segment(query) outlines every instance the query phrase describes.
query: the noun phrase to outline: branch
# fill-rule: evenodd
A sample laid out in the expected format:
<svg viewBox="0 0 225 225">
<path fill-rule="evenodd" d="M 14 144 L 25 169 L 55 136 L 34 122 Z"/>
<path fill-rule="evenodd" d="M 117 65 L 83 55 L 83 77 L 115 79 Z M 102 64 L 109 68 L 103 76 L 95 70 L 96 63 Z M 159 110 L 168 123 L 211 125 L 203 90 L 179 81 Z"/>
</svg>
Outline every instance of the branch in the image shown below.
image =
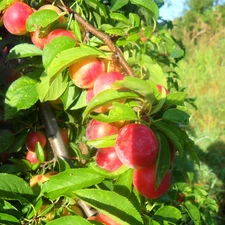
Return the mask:
<svg viewBox="0 0 225 225">
<path fill-rule="evenodd" d="M 83 28 L 91 33 L 103 41 L 109 48 L 112 51 L 113 55 L 113 59 L 114 63 L 118 64 L 119 63 L 122 67 L 126 75 L 134 76 L 134 73 L 132 69 L 125 59 L 121 51 L 114 43 L 110 38 L 108 35 L 103 32 L 99 31 L 93 26 L 72 9 L 67 7 L 66 6 L 66 11 L 73 14 L 74 18 Z M 63 6 L 63 7 L 65 11 L 65 6 Z"/>
<path fill-rule="evenodd" d="M 72 168 L 73 166 L 73 164 L 63 142 L 62 137 L 60 133 L 59 128 L 54 115 L 50 106 L 48 102 L 43 102 L 45 103 L 39 103 L 39 107 L 42 121 L 44 125 L 46 133 L 47 136 L 53 151 L 55 159 L 61 158 L 66 161 Z"/>
</svg>

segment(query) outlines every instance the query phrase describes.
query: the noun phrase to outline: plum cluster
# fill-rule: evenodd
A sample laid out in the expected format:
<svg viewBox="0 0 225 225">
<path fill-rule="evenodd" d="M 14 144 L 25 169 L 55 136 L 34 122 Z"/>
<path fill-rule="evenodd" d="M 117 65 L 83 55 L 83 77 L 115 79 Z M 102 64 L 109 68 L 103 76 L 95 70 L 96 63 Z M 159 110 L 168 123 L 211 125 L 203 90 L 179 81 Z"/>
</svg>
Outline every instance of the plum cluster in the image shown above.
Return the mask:
<svg viewBox="0 0 225 225">
<path fill-rule="evenodd" d="M 19 35 L 17 36 L 25 35 L 29 33 L 31 42 L 36 46 L 41 49 L 43 49 L 46 44 L 50 43 L 52 39 L 62 36 L 66 36 L 72 38 L 76 43 L 77 39 L 76 37 L 72 32 L 72 31 L 61 28 L 50 29 L 48 32 L 44 31 L 43 31 L 39 28 L 34 31 L 35 32 L 30 32 L 30 34 L 27 30 L 26 23 L 28 18 L 37 10 L 33 8 L 32 8 L 27 4 L 19 0 L 15 0 L 11 5 L 7 7 L 3 13 L 2 21 L 7 31 L 14 35 Z M 65 19 L 63 14 L 61 10 L 57 7 L 53 5 L 48 4 L 40 7 L 37 11 L 46 10 L 50 10 L 54 11 L 60 15 L 59 20 L 58 18 L 58 23 L 61 24 L 65 22 Z"/>
</svg>

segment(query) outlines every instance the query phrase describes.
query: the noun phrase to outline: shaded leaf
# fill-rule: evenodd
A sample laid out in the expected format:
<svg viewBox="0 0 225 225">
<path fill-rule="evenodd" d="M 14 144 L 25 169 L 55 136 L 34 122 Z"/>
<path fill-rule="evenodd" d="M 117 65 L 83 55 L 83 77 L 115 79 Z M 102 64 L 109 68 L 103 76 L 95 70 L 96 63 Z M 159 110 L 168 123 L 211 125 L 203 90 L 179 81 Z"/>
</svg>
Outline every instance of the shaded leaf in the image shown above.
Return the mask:
<svg viewBox="0 0 225 225">
<path fill-rule="evenodd" d="M 30 57 L 35 56 L 41 56 L 43 52 L 41 52 L 43 51 L 34 45 L 32 44 L 22 43 L 24 44 L 19 44 L 12 48 L 7 56 L 7 60 L 15 59 L 20 58 Z"/>
<path fill-rule="evenodd" d="M 63 225 L 61 224 L 70 225 L 89 225 L 93 224 L 91 223 L 82 217 L 80 216 L 65 216 L 54 220 L 47 223 L 47 225 Z"/>
<path fill-rule="evenodd" d="M 18 225 L 16 224 L 20 225 L 21 224 L 19 220 L 15 217 L 12 215 L 4 213 L 0 213 L 0 224 L 7 225 Z"/>
<path fill-rule="evenodd" d="M 0 152 L 4 152 L 12 143 L 13 145 L 13 143 L 15 139 L 14 135 L 10 131 L 5 129 L 1 129 L 0 132 Z"/>
<path fill-rule="evenodd" d="M 49 181 L 44 184 L 42 189 L 41 191 L 42 195 L 43 195 L 51 199 L 55 199 L 61 196 L 64 196 L 73 197 L 73 193 L 72 192 L 78 189 L 88 187 L 101 182 L 104 178 L 101 176 L 97 174 L 92 170 L 87 168 L 80 168 L 78 169 L 69 169 L 51 177 L 50 177 Z"/>
<path fill-rule="evenodd" d="M 189 202 L 185 202 L 184 207 L 185 205 L 185 209 L 191 218 L 195 225 L 200 225 L 200 213 L 197 207 L 191 203 Z"/>
<path fill-rule="evenodd" d="M 78 190 L 74 192 L 76 196 L 80 199 L 84 201 L 91 206 L 97 209 L 101 212 L 108 216 L 115 221 L 121 224 L 122 225 L 128 225 L 133 224 L 138 225 L 142 225 L 143 223 L 141 216 L 135 208 L 128 199 L 114 192 L 110 191 L 101 190 L 95 189 L 84 189 L 82 190 Z"/>
<path fill-rule="evenodd" d="M 36 87 L 38 83 L 38 79 L 42 71 L 37 70 L 37 71 L 26 74 L 19 78 L 11 84 L 7 91 L 5 101 L 5 115 L 6 119 L 8 119 L 13 116 L 20 110 L 28 109 L 29 108 L 37 102 L 38 98 L 38 93 Z"/>
<path fill-rule="evenodd" d="M 26 27 L 29 32 L 35 31 L 36 30 L 41 27 L 45 27 L 55 21 L 60 17 L 57 12 L 54 11 L 49 9 L 45 9 L 43 10 L 37 11 L 30 15 L 27 20 L 26 23 Z"/>
</svg>

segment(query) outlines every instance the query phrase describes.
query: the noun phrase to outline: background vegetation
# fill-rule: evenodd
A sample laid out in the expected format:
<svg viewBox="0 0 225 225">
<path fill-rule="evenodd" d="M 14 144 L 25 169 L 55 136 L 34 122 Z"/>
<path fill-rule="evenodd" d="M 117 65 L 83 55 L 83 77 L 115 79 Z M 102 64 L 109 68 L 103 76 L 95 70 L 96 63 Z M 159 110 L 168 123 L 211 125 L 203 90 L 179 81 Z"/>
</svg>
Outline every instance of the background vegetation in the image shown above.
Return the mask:
<svg viewBox="0 0 225 225">
<path fill-rule="evenodd" d="M 208 191 L 205 194 L 216 200 L 218 207 L 218 214 L 214 218 L 213 224 L 225 224 L 225 166 L 225 122 L 224 118 L 225 112 L 225 97 L 224 93 L 225 85 L 224 79 L 225 69 L 225 61 L 224 56 L 225 40 L 224 36 L 225 32 L 225 5 L 217 5 L 218 1 L 208 0 L 190 0 L 186 1 L 187 9 L 182 17 L 173 21 L 174 27 L 172 31 L 175 38 L 182 40 L 185 46 L 185 51 L 186 55 L 184 59 L 180 61 L 178 70 L 181 77 L 181 84 L 186 90 L 190 97 L 196 98 L 195 103 L 198 109 L 191 107 L 189 109 L 191 113 L 191 125 L 190 132 L 196 144 L 196 149 L 199 155 L 201 162 L 201 169 L 195 168 L 194 171 L 195 176 L 193 182 L 197 185 L 206 187 Z"/>
</svg>

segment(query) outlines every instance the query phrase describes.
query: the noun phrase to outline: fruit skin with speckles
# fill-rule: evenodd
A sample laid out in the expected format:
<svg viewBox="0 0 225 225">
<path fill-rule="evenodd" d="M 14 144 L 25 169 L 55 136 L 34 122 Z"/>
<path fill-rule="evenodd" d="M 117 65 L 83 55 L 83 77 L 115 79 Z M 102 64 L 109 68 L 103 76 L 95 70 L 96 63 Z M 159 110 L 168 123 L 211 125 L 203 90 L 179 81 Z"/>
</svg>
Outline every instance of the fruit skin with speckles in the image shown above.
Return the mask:
<svg viewBox="0 0 225 225">
<path fill-rule="evenodd" d="M 88 124 L 86 128 L 86 136 L 87 140 L 92 140 L 100 138 L 103 138 L 107 136 L 113 135 L 118 133 L 118 128 L 108 123 L 99 122 L 99 121 L 92 119 Z"/>
<path fill-rule="evenodd" d="M 33 9 L 27 4 L 22 2 L 15 2 L 15 3 L 8 7 L 4 13 L 3 18 L 3 23 L 5 27 L 11 34 L 16 35 L 23 35 L 27 33 L 28 32 L 26 28 L 26 22 L 29 16 L 33 13 Z"/>
<path fill-rule="evenodd" d="M 139 168 L 148 167 L 155 162 L 158 154 L 158 142 L 156 137 L 154 133 L 150 128 L 145 125 L 141 124 L 136 124 L 132 123 L 125 126 L 120 129 L 117 136 L 115 148 L 118 156 L 121 161 L 127 166 L 131 168 Z"/>
<path fill-rule="evenodd" d="M 105 65 L 103 61 L 94 57 L 89 57 L 82 59 L 75 63 L 69 67 L 69 71 L 70 77 L 74 84 L 79 87 L 84 89 L 88 89 L 93 88 L 94 83 L 97 78 L 102 74 L 105 72 Z"/>
<path fill-rule="evenodd" d="M 120 168 L 123 164 L 119 159 L 116 152 L 114 147 L 110 147 L 106 148 L 102 148 L 98 149 L 97 153 L 96 154 L 96 162 L 99 167 L 111 172 L 113 172 Z"/>
<path fill-rule="evenodd" d="M 134 170 L 133 179 L 133 184 L 134 186 L 140 194 L 150 199 L 156 199 L 160 197 L 167 192 L 170 186 L 171 182 L 171 174 L 169 170 L 163 178 L 158 188 L 157 189 L 155 188 L 156 184 L 156 167 L 154 163 L 152 166 L 140 169 L 138 169 Z"/>
</svg>

